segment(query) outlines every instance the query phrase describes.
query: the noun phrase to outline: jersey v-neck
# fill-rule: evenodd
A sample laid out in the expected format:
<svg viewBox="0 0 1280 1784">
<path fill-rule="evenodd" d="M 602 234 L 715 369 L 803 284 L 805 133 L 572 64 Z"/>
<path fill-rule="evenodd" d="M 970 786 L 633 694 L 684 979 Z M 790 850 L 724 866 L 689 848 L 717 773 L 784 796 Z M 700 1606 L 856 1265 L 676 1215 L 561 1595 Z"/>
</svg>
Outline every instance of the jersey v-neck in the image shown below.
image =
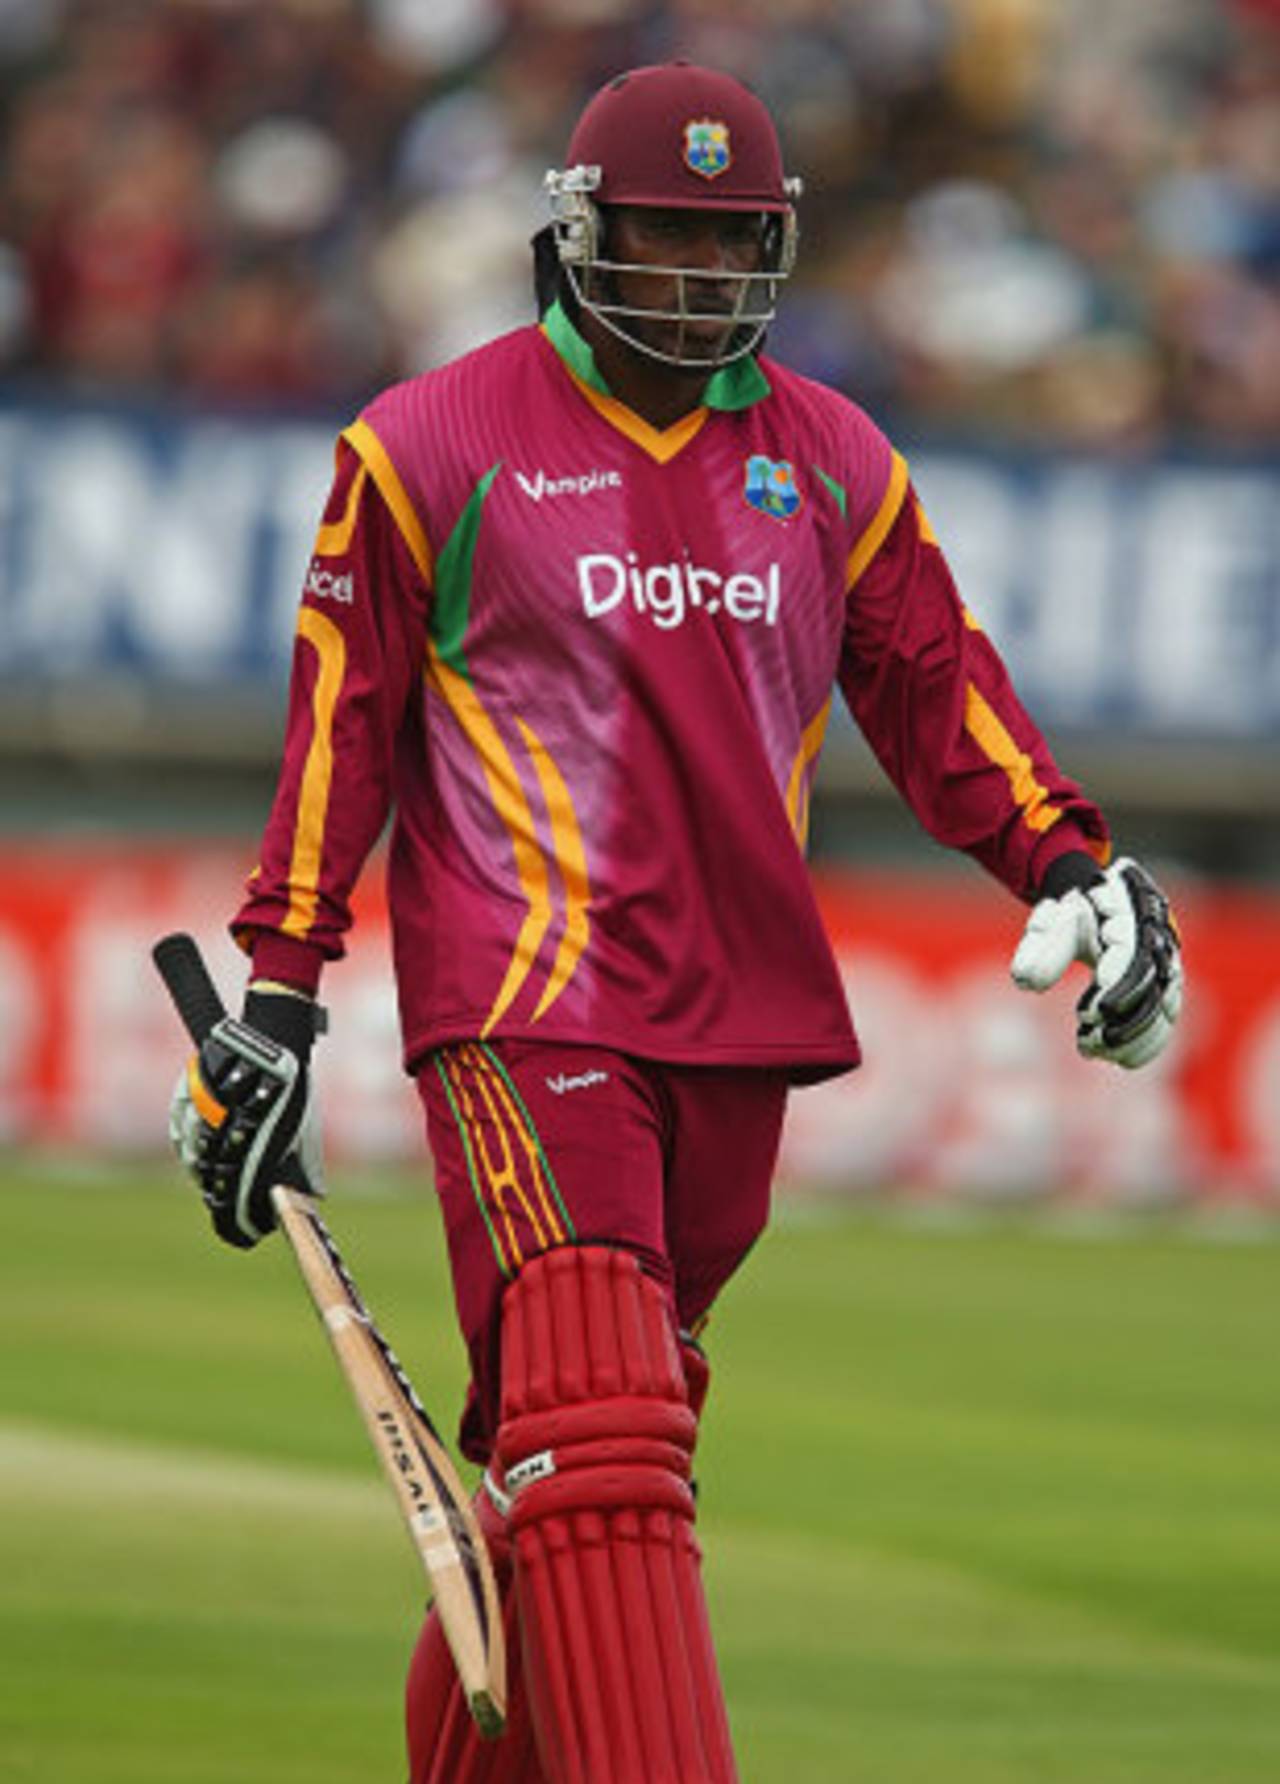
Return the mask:
<svg viewBox="0 0 1280 1784">
<path fill-rule="evenodd" d="M 705 386 L 700 406 L 662 430 L 645 420 L 610 391 L 596 363 L 592 349 L 573 324 L 558 300 L 548 310 L 540 325 L 574 385 L 602 418 L 662 465 L 670 461 L 697 436 L 713 411 L 731 412 L 746 409 L 770 394 L 770 384 L 753 356 L 748 356 L 716 371 Z"/>
</svg>

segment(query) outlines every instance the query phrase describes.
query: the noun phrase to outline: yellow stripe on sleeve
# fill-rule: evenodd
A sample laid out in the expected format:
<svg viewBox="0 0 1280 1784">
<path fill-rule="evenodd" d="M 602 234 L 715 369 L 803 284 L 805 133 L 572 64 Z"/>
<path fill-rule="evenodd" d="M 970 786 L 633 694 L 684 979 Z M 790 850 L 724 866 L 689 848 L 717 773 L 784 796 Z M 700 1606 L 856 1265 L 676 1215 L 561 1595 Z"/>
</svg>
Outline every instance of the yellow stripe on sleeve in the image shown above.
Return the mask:
<svg viewBox="0 0 1280 1784">
<path fill-rule="evenodd" d="M 312 736 L 302 777 L 289 871 L 289 906 L 280 932 L 304 939 L 314 924 L 333 765 L 332 731 L 333 717 L 345 673 L 346 647 L 341 630 L 329 617 L 304 605 L 298 613 L 298 633 L 312 645 L 318 655 L 318 670 L 312 696 Z"/>
<path fill-rule="evenodd" d="M 430 586 L 433 576 L 433 556 L 425 528 L 385 447 L 369 424 L 357 419 L 342 435 L 359 455 L 385 502 L 425 583 Z"/>
<path fill-rule="evenodd" d="M 1032 759 L 1021 750 L 999 717 L 973 684 L 966 687 L 965 728 L 992 762 L 1000 767 L 1007 777 L 1012 795 L 1023 820 L 1032 831 L 1045 832 L 1058 822 L 1063 813 L 1050 804 L 1048 791 L 1036 778 Z"/>
<path fill-rule="evenodd" d="M 348 550 L 357 522 L 360 499 L 368 476 L 368 467 L 362 462 L 351 483 L 342 515 L 337 521 L 320 525 L 314 547 L 314 556 L 340 556 Z"/>
<path fill-rule="evenodd" d="M 900 510 L 907 488 L 909 472 L 905 459 L 897 452 L 893 450 L 889 481 L 876 514 L 854 546 L 847 563 L 846 592 L 854 586 L 881 546 Z"/>
</svg>

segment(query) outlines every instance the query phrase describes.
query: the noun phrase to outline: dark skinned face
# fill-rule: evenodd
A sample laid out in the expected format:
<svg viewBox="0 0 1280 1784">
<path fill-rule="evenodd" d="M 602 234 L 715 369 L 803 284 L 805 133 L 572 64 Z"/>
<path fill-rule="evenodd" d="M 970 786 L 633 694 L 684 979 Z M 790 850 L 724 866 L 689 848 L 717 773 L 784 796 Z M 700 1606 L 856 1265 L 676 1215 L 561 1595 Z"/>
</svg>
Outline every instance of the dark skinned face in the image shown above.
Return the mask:
<svg viewBox="0 0 1280 1784">
<path fill-rule="evenodd" d="M 683 280 L 685 308 L 732 316 L 738 287 L 729 275 L 762 270 L 764 253 L 763 220 L 759 213 L 619 206 L 610 213 L 607 259 L 639 265 L 677 269 L 692 276 Z M 610 278 L 618 302 L 638 310 L 679 310 L 681 280 L 673 274 L 615 273 Z M 674 354 L 681 340 L 681 325 L 677 322 L 628 318 L 626 327 L 656 351 Z M 734 322 L 684 324 L 684 346 L 699 356 L 713 356 L 724 344 Z"/>
</svg>

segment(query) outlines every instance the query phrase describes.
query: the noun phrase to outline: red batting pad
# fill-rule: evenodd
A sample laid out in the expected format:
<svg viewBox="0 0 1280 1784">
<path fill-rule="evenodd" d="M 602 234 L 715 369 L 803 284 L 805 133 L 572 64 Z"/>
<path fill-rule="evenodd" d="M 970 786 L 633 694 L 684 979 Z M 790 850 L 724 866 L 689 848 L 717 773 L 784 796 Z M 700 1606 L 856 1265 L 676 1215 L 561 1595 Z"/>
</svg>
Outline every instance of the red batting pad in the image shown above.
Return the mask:
<svg viewBox="0 0 1280 1784">
<path fill-rule="evenodd" d="M 496 1450 L 514 1500 L 509 1520 L 514 1546 L 521 1637 L 531 1713 L 547 1784 L 731 1784 L 737 1776 L 703 1595 L 689 1475 L 696 1430 L 668 1299 L 627 1251 L 598 1247 L 564 1247 L 530 1261 L 507 1292 L 503 1313 L 502 1415 Z"/>
<path fill-rule="evenodd" d="M 434 1611 L 427 1615 L 410 1665 L 406 1694 L 406 1715 L 411 1784 L 547 1784 L 537 1756 L 521 1659 L 510 1545 L 503 1520 L 483 1490 L 476 1500 L 477 1516 L 488 1543 L 502 1604 L 508 1671 L 507 1727 L 499 1740 L 482 1739 L 470 1714 L 449 1647 Z"/>
</svg>

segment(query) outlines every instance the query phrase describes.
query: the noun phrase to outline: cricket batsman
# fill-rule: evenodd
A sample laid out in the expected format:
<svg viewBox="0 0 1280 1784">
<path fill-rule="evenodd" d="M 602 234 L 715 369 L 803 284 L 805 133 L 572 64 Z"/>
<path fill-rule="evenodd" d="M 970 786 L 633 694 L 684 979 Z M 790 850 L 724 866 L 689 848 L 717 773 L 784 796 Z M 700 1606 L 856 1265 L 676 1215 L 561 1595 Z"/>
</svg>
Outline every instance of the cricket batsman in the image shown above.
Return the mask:
<svg viewBox="0 0 1280 1784">
<path fill-rule="evenodd" d="M 727 1784 L 737 1773 L 700 1576 L 691 1469 L 709 1370 L 699 1338 L 717 1295 L 763 1229 L 788 1091 L 856 1066 L 859 1047 L 804 864 L 810 792 L 836 689 L 911 810 L 939 843 L 968 852 L 1030 910 L 1013 978 L 1042 992 L 1080 960 L 1092 975 L 1075 1012 L 1080 1052 L 1130 1068 L 1165 1048 L 1182 1000 L 1179 942 L 1165 897 L 1133 859 L 1114 860 L 1103 815 L 1056 764 L 982 628 L 963 604 L 903 459 L 855 403 L 768 358 L 764 339 L 796 254 L 798 181 L 785 177 L 776 130 L 762 101 L 728 74 L 678 61 L 619 74 L 590 100 L 548 185 L 550 221 L 533 242 L 540 320 L 378 396 L 344 432 L 301 599 L 283 761 L 258 865 L 231 927 L 251 962 L 243 1019 L 286 1051 L 291 1070 L 268 1077 L 253 1056 L 204 1048 L 176 1098 L 175 1131 L 222 1239 L 249 1248 L 272 1228 L 271 1184 L 318 1188 L 310 1071 L 322 969 L 342 955 L 353 884 L 390 815 L 389 896 L 405 1065 L 421 1095 L 471 1377 L 461 1448 L 486 1470 L 479 1504 L 504 1596 L 511 1679 L 508 1732 L 490 1745 L 471 1726 L 435 1620 L 429 1615 L 410 1668 L 406 1710 L 412 1784 Z"/>
</svg>

